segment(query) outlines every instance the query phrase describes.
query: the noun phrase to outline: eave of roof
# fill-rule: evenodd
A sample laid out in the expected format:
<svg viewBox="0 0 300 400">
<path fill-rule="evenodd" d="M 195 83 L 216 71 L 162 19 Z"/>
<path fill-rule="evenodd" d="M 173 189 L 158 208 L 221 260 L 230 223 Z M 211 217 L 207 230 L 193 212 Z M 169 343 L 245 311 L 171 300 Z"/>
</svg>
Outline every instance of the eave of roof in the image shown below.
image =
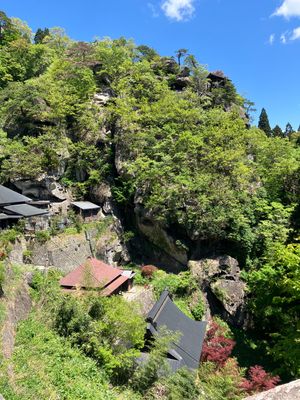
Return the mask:
<svg viewBox="0 0 300 400">
<path fill-rule="evenodd" d="M 41 215 L 48 214 L 48 211 L 44 209 L 40 209 L 36 207 L 32 206 L 28 204 L 14 204 L 16 205 L 12 205 L 3 207 L 4 210 L 17 214 L 21 215 L 24 217 L 28 217 Z"/>
<path fill-rule="evenodd" d="M 71 204 L 76 207 L 82 210 L 87 210 L 100 209 L 100 206 L 88 201 L 75 201 L 77 202 L 72 202 Z"/>
<path fill-rule="evenodd" d="M 22 203 L 26 203 L 31 201 L 31 199 L 8 188 L 2 185 L 0 185 L 0 205 L 5 205 Z"/>
</svg>

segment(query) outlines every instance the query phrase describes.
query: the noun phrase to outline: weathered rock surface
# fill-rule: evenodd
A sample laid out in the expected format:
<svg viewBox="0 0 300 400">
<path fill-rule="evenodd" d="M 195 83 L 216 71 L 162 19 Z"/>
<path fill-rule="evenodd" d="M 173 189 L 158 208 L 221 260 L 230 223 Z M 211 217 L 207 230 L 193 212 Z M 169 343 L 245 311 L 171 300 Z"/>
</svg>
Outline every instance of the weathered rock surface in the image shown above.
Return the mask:
<svg viewBox="0 0 300 400">
<path fill-rule="evenodd" d="M 65 273 L 69 272 L 82 263 L 90 256 L 92 256 L 92 252 L 90 243 L 86 238 L 85 233 L 78 233 L 80 234 L 66 235 L 63 234 L 52 238 L 44 244 L 38 243 L 34 243 L 31 248 L 31 263 L 35 265 L 39 265 L 48 267 L 53 266 Z"/>
<path fill-rule="evenodd" d="M 240 270 L 237 260 L 227 255 L 216 257 L 203 259 L 195 261 L 189 261 L 188 266 L 204 294 L 207 303 L 212 314 L 221 314 L 222 317 L 233 325 L 240 326 L 244 325 L 246 317 L 245 308 L 245 300 L 246 296 L 245 292 L 246 286 L 240 277 Z"/>
<path fill-rule="evenodd" d="M 63 186 L 58 182 L 58 180 L 64 172 L 65 164 L 60 167 L 61 170 L 55 175 L 50 176 L 50 175 L 43 174 L 33 180 L 18 180 L 13 182 L 16 187 L 21 191 L 23 195 L 27 196 L 34 199 L 44 200 L 48 200 L 53 201 L 53 200 L 60 201 L 68 200 L 70 202 L 72 198 L 71 193 Z"/>
<path fill-rule="evenodd" d="M 273 389 L 264 392 L 245 398 L 245 400 L 300 400 L 300 379 L 291 382 L 287 384 L 278 386 Z"/>
<path fill-rule="evenodd" d="M 6 312 L 6 316 L 5 320 L 3 324 L 2 335 L 2 351 L 4 358 L 9 358 L 12 354 L 14 347 L 15 336 L 15 332 L 18 322 L 22 320 L 26 319 L 31 309 L 32 302 L 29 293 L 29 289 L 26 281 L 25 280 L 16 288 L 15 293 L 8 293 L 8 303 Z"/>
<path fill-rule="evenodd" d="M 137 200 L 135 208 L 136 223 L 139 230 L 147 239 L 159 249 L 168 255 L 170 259 L 169 262 L 174 265 L 174 269 L 178 269 L 178 264 L 182 270 L 182 268 L 187 265 L 188 259 L 187 254 L 187 250 L 179 241 L 175 240 L 172 236 L 168 234 L 166 230 L 155 221 L 154 221 L 152 217 Z"/>
<path fill-rule="evenodd" d="M 27 249 L 27 246 L 25 238 L 21 237 L 21 238 L 16 239 L 15 243 L 12 246 L 12 248 L 9 254 L 8 258 L 11 263 L 20 264 L 24 263 L 23 262 L 24 254 Z"/>
<path fill-rule="evenodd" d="M 227 278 L 235 280 L 239 279 L 240 270 L 239 268 L 238 261 L 232 257 L 227 255 L 223 255 L 225 256 L 220 256 L 211 258 L 207 258 L 199 260 L 189 260 L 188 266 L 192 274 L 196 279 L 200 286 L 204 286 L 209 283 L 214 279 L 212 278 L 220 277 Z"/>
<path fill-rule="evenodd" d="M 100 184 L 93 187 L 91 191 L 91 199 L 102 206 L 102 210 L 105 215 L 114 213 L 115 207 L 113 198 L 110 186 L 107 182 L 101 182 Z"/>
<path fill-rule="evenodd" d="M 97 258 L 101 259 L 107 263 L 113 265 L 116 263 L 120 264 L 125 263 L 130 261 L 130 257 L 128 253 L 127 249 L 124 243 L 121 238 L 123 232 L 122 227 L 119 220 L 114 219 L 113 223 L 109 226 L 107 228 L 103 234 L 96 240 L 95 245 L 95 253 Z"/>
</svg>

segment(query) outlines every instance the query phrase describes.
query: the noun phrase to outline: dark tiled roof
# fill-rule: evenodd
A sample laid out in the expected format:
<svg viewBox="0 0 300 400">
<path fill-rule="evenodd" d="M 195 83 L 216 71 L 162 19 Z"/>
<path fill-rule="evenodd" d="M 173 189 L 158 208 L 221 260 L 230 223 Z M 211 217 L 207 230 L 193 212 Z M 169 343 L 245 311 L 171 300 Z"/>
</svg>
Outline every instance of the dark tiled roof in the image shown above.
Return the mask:
<svg viewBox="0 0 300 400">
<path fill-rule="evenodd" d="M 147 317 L 147 321 L 149 322 L 148 329 L 152 335 L 159 334 L 159 329 L 164 326 L 169 330 L 174 332 L 178 332 L 180 336 L 178 344 L 174 344 L 169 352 L 173 357 L 179 361 L 183 360 L 183 364 L 190 368 L 194 369 L 198 368 L 201 354 L 203 341 L 205 336 L 206 322 L 202 321 L 195 321 L 186 316 L 173 302 L 170 297 L 168 291 L 165 290 L 162 294 L 160 298 L 150 311 Z"/>
<path fill-rule="evenodd" d="M 0 185 L 0 205 L 16 204 L 21 203 L 26 203 L 31 201 L 31 199 L 16 192 L 2 185 Z"/>
<path fill-rule="evenodd" d="M 4 220 L 15 219 L 22 218 L 22 216 L 20 215 L 10 215 L 3 213 L 0 212 L 0 220 Z"/>
<path fill-rule="evenodd" d="M 100 206 L 88 201 L 75 201 L 77 202 L 72 202 L 71 204 L 80 209 L 85 210 L 100 209 Z"/>
<path fill-rule="evenodd" d="M 5 211 L 8 211 L 15 214 L 18 214 L 24 217 L 28 217 L 46 214 L 48 213 L 48 211 L 44 209 L 40 209 L 36 207 L 26 204 L 14 204 L 16 205 L 12 205 L 3 207 Z"/>
</svg>

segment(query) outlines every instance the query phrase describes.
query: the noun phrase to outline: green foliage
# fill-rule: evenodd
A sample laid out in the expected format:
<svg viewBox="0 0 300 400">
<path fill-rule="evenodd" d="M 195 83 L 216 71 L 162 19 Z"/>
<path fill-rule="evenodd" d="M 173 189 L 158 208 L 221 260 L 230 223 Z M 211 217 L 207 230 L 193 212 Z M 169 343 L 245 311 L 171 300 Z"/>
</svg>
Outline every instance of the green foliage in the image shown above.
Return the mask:
<svg viewBox="0 0 300 400">
<path fill-rule="evenodd" d="M 14 362 L 14 383 L 9 380 L 8 375 L 4 375 L 2 370 L 0 381 L 0 390 L 4 397 L 13 400 L 18 400 L 25 399 L 32 400 L 56 398 L 62 398 L 68 400 L 84 399 L 89 400 L 99 398 L 107 400 L 114 399 L 115 395 L 109 387 L 106 377 L 103 371 L 97 367 L 96 363 L 83 355 L 78 349 L 72 348 L 66 340 L 59 337 L 44 325 L 33 318 L 31 318 L 21 324 L 17 334 L 15 351 L 11 362 Z"/>
<path fill-rule="evenodd" d="M 181 368 L 174 374 L 169 377 L 166 381 L 164 385 L 166 389 L 166 398 L 169 400 L 183 400 L 181 399 L 190 400 L 194 400 L 199 398 L 201 391 L 200 387 L 196 382 L 195 374 L 191 371 L 185 368 Z"/>
<path fill-rule="evenodd" d="M 134 389 L 140 393 L 144 393 L 148 390 L 158 381 L 159 377 L 168 375 L 170 372 L 170 368 L 168 364 L 165 356 L 169 348 L 171 342 L 177 341 L 178 337 L 166 329 L 162 328 L 160 333 L 152 344 L 149 352 L 146 359 L 142 360 L 134 372 L 131 383 Z"/>
<path fill-rule="evenodd" d="M 264 131 L 267 136 L 272 136 L 272 130 L 270 126 L 268 117 L 265 109 L 263 108 L 261 111 L 261 113 L 259 119 L 258 128 Z"/>
<path fill-rule="evenodd" d="M 49 231 L 38 231 L 35 233 L 35 237 L 38 242 L 42 244 L 43 243 L 47 242 L 50 238 L 51 236 Z"/>
<path fill-rule="evenodd" d="M 268 344 L 269 352 L 280 365 L 279 372 L 295 377 L 299 376 L 300 371 L 299 356 L 300 352 L 299 341 L 299 315 L 300 285 L 299 267 L 300 259 L 300 248 L 299 244 L 291 244 L 286 246 L 280 243 L 276 243 L 269 248 L 264 264 L 257 269 L 250 271 L 248 275 L 248 284 L 253 296 L 251 303 L 252 310 L 256 319 L 259 323 L 260 329 L 262 333 L 268 340 Z"/>
<path fill-rule="evenodd" d="M 127 378 L 129 370 L 131 369 L 135 358 L 138 354 L 138 349 L 142 347 L 144 343 L 145 324 L 134 304 L 127 303 L 122 297 L 116 296 L 108 298 L 98 298 L 100 296 L 91 294 L 84 299 L 66 297 L 62 299 L 58 307 L 55 315 L 54 326 L 58 333 L 66 337 L 74 344 L 80 346 L 85 353 L 96 360 L 110 375 L 115 380 L 122 381 Z"/>
<path fill-rule="evenodd" d="M 191 308 L 191 312 L 195 320 L 200 321 L 201 321 L 204 315 L 205 311 L 205 305 L 203 300 L 201 296 L 199 296 L 198 302 Z"/>
<path fill-rule="evenodd" d="M 206 362 L 201 364 L 198 372 L 199 382 L 203 394 L 200 395 L 199 399 L 204 400 L 222 400 L 226 399 L 231 400 L 237 400 L 243 398 L 242 392 L 239 386 L 242 379 L 242 372 L 238 369 L 235 359 L 230 359 L 221 370 L 216 370 L 214 364 L 215 363 Z"/>
<path fill-rule="evenodd" d="M 179 296 L 183 296 L 191 293 L 195 286 L 195 282 L 192 277 L 189 271 L 182 272 L 177 275 L 171 273 L 169 274 L 161 270 L 157 270 L 159 271 L 154 272 L 153 277 L 151 283 L 154 289 L 156 296 L 159 297 L 163 291 L 163 290 L 167 289 L 170 293 Z"/>
</svg>

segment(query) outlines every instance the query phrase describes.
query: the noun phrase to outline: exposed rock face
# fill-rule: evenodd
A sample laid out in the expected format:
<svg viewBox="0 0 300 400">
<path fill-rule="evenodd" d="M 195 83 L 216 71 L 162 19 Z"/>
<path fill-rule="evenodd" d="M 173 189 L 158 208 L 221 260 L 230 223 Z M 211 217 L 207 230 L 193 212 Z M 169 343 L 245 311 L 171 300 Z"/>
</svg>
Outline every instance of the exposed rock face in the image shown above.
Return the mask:
<svg viewBox="0 0 300 400">
<path fill-rule="evenodd" d="M 137 202 L 135 208 L 136 223 L 139 230 L 148 240 L 156 246 L 167 254 L 170 258 L 169 263 L 173 263 L 176 270 L 176 264 L 180 264 L 181 268 L 187 265 L 188 258 L 187 255 L 187 249 L 179 242 L 169 235 L 164 228 L 160 226 L 144 208 L 142 205 Z"/>
<path fill-rule="evenodd" d="M 23 257 L 24 253 L 27 249 L 27 247 L 26 240 L 23 238 L 18 238 L 13 245 L 8 257 L 9 261 L 12 263 L 18 264 L 22 264 L 23 262 Z"/>
<path fill-rule="evenodd" d="M 120 238 L 123 232 L 121 224 L 119 220 L 115 219 L 113 222 L 100 237 L 96 241 L 95 247 L 95 251 L 96 257 L 102 259 L 107 263 L 113 265 L 116 263 L 120 264 L 125 263 L 131 261 L 126 247 Z"/>
<path fill-rule="evenodd" d="M 293 381 L 287 384 L 278 386 L 273 389 L 254 395 L 246 398 L 245 400 L 300 400 L 300 378 L 299 380 Z"/>
<path fill-rule="evenodd" d="M 18 287 L 10 300 L 8 300 L 8 304 L 6 314 L 6 318 L 3 325 L 2 336 L 2 353 L 5 358 L 9 358 L 12 354 L 14 346 L 15 336 L 15 332 L 18 322 L 22 320 L 26 319 L 30 311 L 32 305 L 27 283 L 24 280 L 19 287 Z M 11 292 L 9 295 L 11 296 Z"/>
<path fill-rule="evenodd" d="M 35 265 L 46 266 L 46 267 L 53 266 L 65 273 L 69 272 L 81 264 L 86 261 L 87 257 L 92 256 L 92 253 L 90 243 L 86 238 L 85 233 L 82 233 L 74 235 L 61 235 L 52 238 L 44 244 L 38 243 L 34 243 L 31 249 L 32 254 L 31 257 L 31 263 Z"/>
<path fill-rule="evenodd" d="M 242 326 L 245 322 L 246 315 L 245 312 L 245 291 L 246 285 L 240 278 L 240 271 L 237 260 L 229 256 L 221 256 L 218 257 L 203 259 L 196 261 L 189 261 L 188 265 L 192 274 L 196 279 L 200 287 L 204 293 L 212 314 L 216 313 L 220 313 L 222 317 L 232 324 L 238 326 Z"/>
<path fill-rule="evenodd" d="M 101 107 L 106 105 L 110 99 L 111 98 L 111 94 L 108 92 L 100 92 L 102 93 L 97 93 L 95 94 L 93 99 L 93 103 Z"/>
<path fill-rule="evenodd" d="M 105 182 L 101 182 L 100 184 L 93 187 L 91 191 L 91 199 L 97 203 L 97 204 L 101 204 L 103 213 L 107 215 L 108 214 L 113 214 L 115 209 L 113 198 L 111 191 L 110 185 L 109 184 Z"/>
<path fill-rule="evenodd" d="M 61 166 L 62 171 L 61 171 L 56 175 L 51 176 L 44 174 L 33 180 L 19 180 L 14 182 L 14 185 L 20 190 L 21 190 L 23 195 L 30 197 L 34 199 L 63 201 L 66 200 L 71 201 L 71 193 L 64 188 L 58 181 L 59 178 L 64 171 L 64 166 Z"/>
</svg>

